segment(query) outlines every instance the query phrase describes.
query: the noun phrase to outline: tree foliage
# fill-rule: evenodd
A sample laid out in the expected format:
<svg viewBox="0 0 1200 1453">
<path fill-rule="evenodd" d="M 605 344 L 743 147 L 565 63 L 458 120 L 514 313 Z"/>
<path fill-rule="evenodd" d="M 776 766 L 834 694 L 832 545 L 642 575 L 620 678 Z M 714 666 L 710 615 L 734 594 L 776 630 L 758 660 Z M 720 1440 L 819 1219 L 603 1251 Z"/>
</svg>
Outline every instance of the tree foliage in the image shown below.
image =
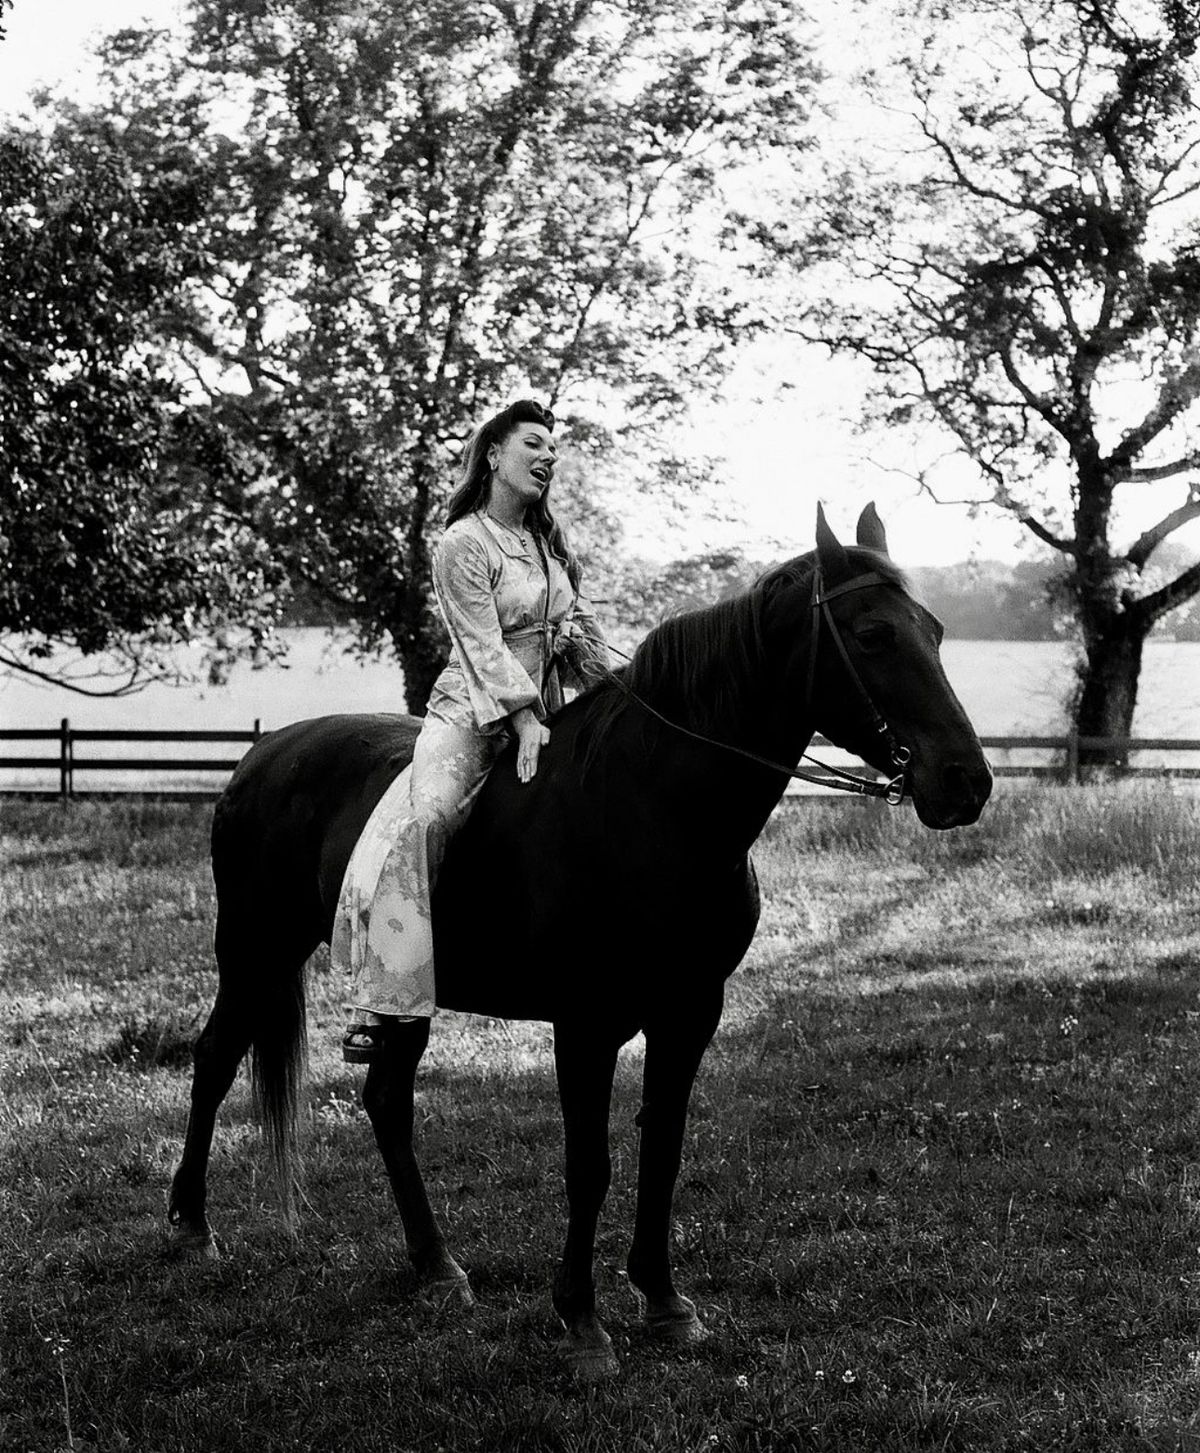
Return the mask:
<svg viewBox="0 0 1200 1453">
<path fill-rule="evenodd" d="M 521 390 L 551 402 L 565 418 L 571 447 L 594 474 L 612 441 L 611 419 L 647 481 L 652 472 L 637 445 L 723 376 L 731 346 L 753 323 L 711 254 L 722 238 L 721 181 L 750 157 L 800 141 L 811 74 L 790 6 L 778 0 L 462 0 L 196 0 L 183 52 L 158 33 L 125 31 L 108 43 L 105 124 L 111 124 L 131 179 L 151 186 L 167 156 L 187 154 L 206 185 L 202 268 L 187 286 L 170 289 L 146 331 L 189 396 L 220 467 L 190 475 L 193 491 L 204 483 L 213 515 L 254 532 L 293 573 L 353 616 L 365 643 L 390 642 L 403 660 L 410 707 L 420 709 L 444 649 L 429 590 L 429 549 L 458 452 L 472 424 Z"/>
<path fill-rule="evenodd" d="M 179 466 L 202 445 L 202 429 L 180 403 L 179 390 L 146 342 L 141 321 L 183 286 L 198 262 L 194 234 L 208 199 L 189 167 L 165 167 L 152 178 L 132 176 L 111 134 L 102 128 L 59 130 L 44 138 L 13 132 L 0 136 L 0 285 L 7 305 L 0 321 L 0 665 L 110 695 L 172 671 L 168 647 L 200 631 L 212 635 L 236 622 L 242 635 L 260 646 L 272 623 L 275 570 L 245 533 L 213 517 L 180 487 Z M 116 659 L 107 682 L 83 685 L 57 666 L 64 649 L 85 657 L 104 650 Z"/>
<path fill-rule="evenodd" d="M 1155 622 L 1200 590 L 1200 564 L 1162 580 L 1147 568 L 1160 544 L 1200 513 L 1200 450 L 1195 433 L 1200 393 L 1200 143 L 1195 124 L 1197 18 L 1193 7 L 1126 0 L 915 0 L 898 8 L 899 54 L 870 79 L 869 90 L 886 121 L 888 142 L 829 180 L 818 197 L 816 230 L 763 234 L 776 256 L 819 250 L 829 264 L 829 283 L 799 330 L 807 337 L 868 360 L 882 380 L 870 419 L 895 431 L 929 427 L 971 461 L 987 498 L 1015 514 L 1060 560 L 1083 643 L 1075 721 L 1082 734 L 1121 735 L 1131 728 L 1143 639 Z M 1126 543 L 1118 543 L 1117 515 L 1122 499 L 1135 493 L 1157 521 Z M 923 478 L 935 490 L 937 469 Z"/>
</svg>

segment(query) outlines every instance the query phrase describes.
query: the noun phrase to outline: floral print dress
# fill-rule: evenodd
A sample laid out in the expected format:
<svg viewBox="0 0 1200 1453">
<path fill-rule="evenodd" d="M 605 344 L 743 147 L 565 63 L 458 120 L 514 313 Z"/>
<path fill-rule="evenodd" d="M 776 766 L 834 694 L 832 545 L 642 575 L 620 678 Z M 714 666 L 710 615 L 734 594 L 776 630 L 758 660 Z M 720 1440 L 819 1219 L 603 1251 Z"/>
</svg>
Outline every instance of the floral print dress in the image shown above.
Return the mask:
<svg viewBox="0 0 1200 1453">
<path fill-rule="evenodd" d="M 499 750 L 511 739 L 510 715 L 528 706 L 541 718 L 563 703 L 563 669 L 586 687 L 607 669 L 607 652 L 591 606 L 572 589 L 565 567 L 531 530 L 511 530 L 483 512 L 474 512 L 447 528 L 434 554 L 434 590 L 451 639 L 451 657 L 434 685 L 411 765 L 389 787 L 365 826 L 347 867 L 336 912 L 331 947 L 332 962 L 351 977 L 350 1007 L 378 1014 L 431 1017 L 436 1007 L 430 899 L 447 842 L 465 819 Z"/>
</svg>

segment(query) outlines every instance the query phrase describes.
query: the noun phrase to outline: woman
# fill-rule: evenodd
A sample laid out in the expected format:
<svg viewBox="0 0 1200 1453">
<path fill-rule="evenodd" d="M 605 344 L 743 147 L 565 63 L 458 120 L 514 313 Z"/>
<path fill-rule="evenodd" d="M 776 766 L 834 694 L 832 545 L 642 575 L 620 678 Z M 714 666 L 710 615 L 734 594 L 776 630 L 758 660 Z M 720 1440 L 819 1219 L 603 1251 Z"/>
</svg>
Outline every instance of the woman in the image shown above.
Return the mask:
<svg viewBox="0 0 1200 1453">
<path fill-rule="evenodd" d="M 586 687 L 605 672 L 608 657 L 592 609 L 579 594 L 579 567 L 546 501 L 556 459 L 553 413 L 531 400 L 511 404 L 477 429 L 465 451 L 461 482 L 449 501 L 448 526 L 434 554 L 433 575 L 436 597 L 451 639 L 451 657 L 433 688 L 411 766 L 393 784 L 375 809 L 352 855 L 341 890 L 331 949 L 334 964 L 351 973 L 353 1020 L 343 1040 L 343 1057 L 351 1063 L 367 1063 L 380 1053 L 388 1019 L 430 1016 L 435 1012 L 431 896 L 447 841 L 465 819 L 499 750 L 516 736 L 518 779 L 528 784 L 551 735 L 543 719 L 563 701 L 560 662 Z"/>
</svg>

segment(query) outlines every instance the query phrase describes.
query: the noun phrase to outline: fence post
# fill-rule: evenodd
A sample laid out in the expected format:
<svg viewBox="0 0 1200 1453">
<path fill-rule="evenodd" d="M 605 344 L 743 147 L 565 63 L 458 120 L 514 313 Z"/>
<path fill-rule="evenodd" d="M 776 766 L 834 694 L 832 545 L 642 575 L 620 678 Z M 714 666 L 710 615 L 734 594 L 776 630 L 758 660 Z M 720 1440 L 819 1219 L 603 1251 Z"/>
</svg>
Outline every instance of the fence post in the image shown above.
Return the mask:
<svg viewBox="0 0 1200 1453">
<path fill-rule="evenodd" d="M 260 737 L 262 733 L 261 726 L 261 718 L 256 717 L 254 720 L 253 731 L 253 738 L 256 742 Z"/>
<path fill-rule="evenodd" d="M 73 746 L 68 717 L 61 718 L 60 732 L 60 796 L 65 800 L 73 795 Z"/>
<path fill-rule="evenodd" d="M 1066 749 L 1066 781 L 1072 784 L 1077 781 L 1079 770 L 1079 736 L 1073 729 L 1067 736 Z"/>
</svg>

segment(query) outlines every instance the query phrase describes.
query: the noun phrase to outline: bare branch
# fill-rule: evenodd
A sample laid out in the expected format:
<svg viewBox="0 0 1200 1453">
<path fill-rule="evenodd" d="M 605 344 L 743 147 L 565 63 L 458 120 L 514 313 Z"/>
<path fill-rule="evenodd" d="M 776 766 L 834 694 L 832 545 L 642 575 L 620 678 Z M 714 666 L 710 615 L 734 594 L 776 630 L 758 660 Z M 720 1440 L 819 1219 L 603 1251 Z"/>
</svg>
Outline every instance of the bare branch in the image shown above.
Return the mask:
<svg viewBox="0 0 1200 1453">
<path fill-rule="evenodd" d="M 1177 375 L 1164 382 L 1157 401 L 1140 423 L 1127 431 L 1107 461 L 1110 471 L 1119 478 L 1127 477 L 1125 472 L 1132 467 L 1132 462 L 1150 442 L 1168 428 L 1200 394 L 1200 355 Z"/>
<path fill-rule="evenodd" d="M 1151 625 L 1172 609 L 1200 593 L 1200 560 L 1189 567 L 1180 575 L 1163 587 L 1132 604 L 1130 608 Z"/>
<path fill-rule="evenodd" d="M 1171 534 L 1189 522 L 1200 517 L 1200 496 L 1194 496 L 1143 533 L 1127 553 L 1127 559 L 1140 570 L 1145 564 L 1155 549 Z"/>
<path fill-rule="evenodd" d="M 1193 195 L 1200 190 L 1200 179 L 1164 197 L 1157 205 L 1163 207 L 1170 205 L 1188 196 Z"/>
<path fill-rule="evenodd" d="M 1178 192 L 1163 196 L 1168 181 L 1181 170 L 1191 155 L 1200 149 L 1200 138 L 1189 143 L 1172 162 L 1165 164 L 1162 168 L 1157 184 L 1148 190 L 1147 195 L 1148 202 L 1151 207 L 1164 207 L 1176 200 L 1193 192 L 1200 186 L 1200 182 L 1193 183 L 1181 188 Z"/>
<path fill-rule="evenodd" d="M 1195 469 L 1200 469 L 1200 449 L 1186 456 L 1163 465 L 1131 467 L 1120 476 L 1124 480 L 1140 483 L 1150 483 L 1172 478 Z"/>
<path fill-rule="evenodd" d="M 1061 418 L 1051 401 L 1038 393 L 1027 384 L 1020 372 L 1012 355 L 1011 343 L 996 352 L 1006 377 L 1028 406 L 1056 431 L 1070 442 L 1069 435 L 1065 432 Z"/>
<path fill-rule="evenodd" d="M 1068 555 L 1076 554 L 1077 545 L 1075 539 L 1065 539 L 1055 534 L 1042 522 L 1026 512 L 1018 514 L 1019 522 L 1038 538 L 1055 550 Z"/>
<path fill-rule="evenodd" d="M 949 165 L 955 179 L 965 192 L 980 199 L 998 202 L 1013 214 L 1020 215 L 1030 212 L 1047 220 L 1052 220 L 1053 215 L 1050 209 L 1040 205 L 1030 196 L 1010 195 L 976 180 L 967 172 L 960 159 L 957 151 L 938 131 L 927 111 L 925 116 L 917 118 L 921 131 L 943 155 Z"/>
<path fill-rule="evenodd" d="M 0 643 L 0 671 L 8 671 L 27 676 L 56 688 L 70 691 L 78 695 L 91 698 L 119 698 L 134 694 L 159 678 L 155 673 L 142 672 L 142 662 L 135 660 L 130 663 L 128 673 L 118 685 L 105 688 L 85 687 L 69 676 L 36 667 L 27 660 L 13 654 L 8 646 Z M 90 679 L 95 679 L 103 674 L 98 672 Z"/>
</svg>

